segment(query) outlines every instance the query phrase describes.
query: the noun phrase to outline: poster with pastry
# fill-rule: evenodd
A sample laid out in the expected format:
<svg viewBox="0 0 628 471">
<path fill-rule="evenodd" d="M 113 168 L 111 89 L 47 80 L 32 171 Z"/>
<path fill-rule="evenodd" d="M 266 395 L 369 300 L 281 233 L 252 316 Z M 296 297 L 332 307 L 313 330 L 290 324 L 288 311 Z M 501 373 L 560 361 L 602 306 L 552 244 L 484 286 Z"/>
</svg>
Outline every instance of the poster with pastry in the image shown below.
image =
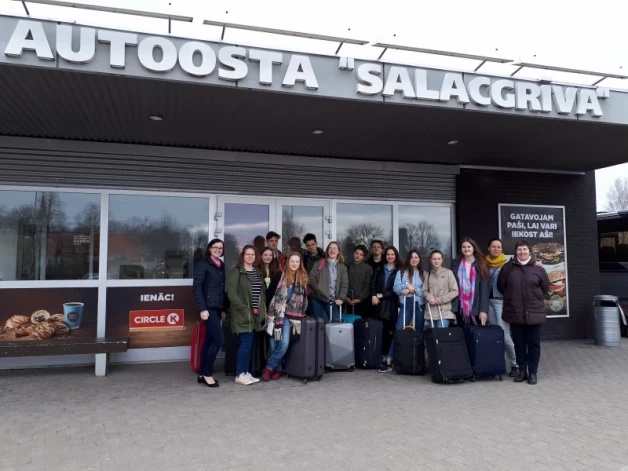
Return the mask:
<svg viewBox="0 0 628 471">
<path fill-rule="evenodd" d="M 0 294 L 0 342 L 7 341 L 52 341 L 57 339 L 88 338 L 96 338 L 98 295 L 98 288 L 23 288 L 21 289 L 1 289 Z"/>
<path fill-rule="evenodd" d="M 561 206 L 547 206 L 508 204 L 499 204 L 499 231 L 503 244 L 504 254 L 509 258 L 514 255 L 516 241 L 525 240 L 531 244 L 531 250 L 534 260 L 540 262 L 546 271 L 550 282 L 549 290 L 545 297 L 545 302 L 548 317 L 568 317 L 569 313 L 568 290 L 568 272 L 566 242 L 565 215 L 565 208 Z"/>
</svg>

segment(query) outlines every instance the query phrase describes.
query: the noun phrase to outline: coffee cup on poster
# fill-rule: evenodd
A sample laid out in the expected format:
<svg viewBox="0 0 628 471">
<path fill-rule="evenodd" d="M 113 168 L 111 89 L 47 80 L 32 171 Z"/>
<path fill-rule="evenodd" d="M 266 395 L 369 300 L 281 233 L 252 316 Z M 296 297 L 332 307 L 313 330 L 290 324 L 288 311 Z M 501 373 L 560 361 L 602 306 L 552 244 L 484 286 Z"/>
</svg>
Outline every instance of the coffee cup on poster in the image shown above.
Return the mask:
<svg viewBox="0 0 628 471">
<path fill-rule="evenodd" d="M 68 327 L 70 329 L 75 329 L 80 328 L 82 317 L 84 304 L 79 302 L 71 302 L 67 303 L 64 303 L 64 322 Z"/>
</svg>

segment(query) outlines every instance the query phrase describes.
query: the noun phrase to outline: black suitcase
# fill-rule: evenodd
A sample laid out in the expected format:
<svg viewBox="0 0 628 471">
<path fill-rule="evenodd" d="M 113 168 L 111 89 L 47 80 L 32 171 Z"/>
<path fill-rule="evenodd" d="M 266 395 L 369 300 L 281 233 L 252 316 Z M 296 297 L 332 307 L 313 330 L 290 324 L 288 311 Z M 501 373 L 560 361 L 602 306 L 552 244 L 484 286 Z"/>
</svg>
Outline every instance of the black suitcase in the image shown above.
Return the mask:
<svg viewBox="0 0 628 471">
<path fill-rule="evenodd" d="M 254 334 L 251 355 L 251 359 L 249 371 L 253 377 L 260 378 L 262 371 L 266 366 L 267 362 L 268 344 L 269 337 L 265 330 L 258 332 L 254 332 Z"/>
<path fill-rule="evenodd" d="M 314 317 L 304 317 L 301 322 L 301 334 L 297 336 L 291 336 L 290 345 L 285 358 L 285 371 L 287 375 L 297 377 L 302 379 L 305 385 L 309 379 L 317 378 L 317 381 L 321 379 L 325 371 L 325 324 L 323 319 Z"/>
<path fill-rule="evenodd" d="M 402 312 L 399 314 L 403 316 L 404 329 L 396 332 L 393 339 L 394 347 L 394 357 L 393 362 L 395 371 L 399 374 L 412 375 L 423 375 L 425 372 L 425 347 L 423 334 L 415 329 L 416 321 L 416 301 L 414 296 L 412 300 L 413 304 L 413 319 L 412 326 L 405 326 L 405 321 L 406 297 L 404 297 Z"/>
<path fill-rule="evenodd" d="M 236 371 L 236 367 L 237 351 L 239 346 L 238 335 L 231 332 L 230 320 L 227 318 L 222 321 L 223 336 L 224 338 L 223 349 L 225 353 L 224 367 L 225 375 L 235 375 Z"/>
<path fill-rule="evenodd" d="M 382 360 L 382 350 L 383 324 L 380 320 L 372 319 L 355 319 L 354 326 L 355 353 L 356 359 L 356 367 L 366 369 L 378 368 Z"/>
<path fill-rule="evenodd" d="M 500 326 L 492 325 L 481 326 L 477 325 L 469 325 L 464 327 L 464 331 L 469 352 L 470 359 L 473 370 L 476 377 L 491 377 L 498 376 L 501 382 L 503 376 L 506 372 L 504 335 L 504 331 Z"/>
<path fill-rule="evenodd" d="M 447 383 L 461 381 L 468 379 L 474 382 L 474 376 L 470 361 L 464 333 L 463 329 L 458 327 L 444 328 L 434 328 L 433 320 L 429 303 L 427 309 L 429 314 L 432 327 L 426 330 L 424 334 L 425 343 L 427 347 L 432 380 L 435 383 Z"/>
</svg>

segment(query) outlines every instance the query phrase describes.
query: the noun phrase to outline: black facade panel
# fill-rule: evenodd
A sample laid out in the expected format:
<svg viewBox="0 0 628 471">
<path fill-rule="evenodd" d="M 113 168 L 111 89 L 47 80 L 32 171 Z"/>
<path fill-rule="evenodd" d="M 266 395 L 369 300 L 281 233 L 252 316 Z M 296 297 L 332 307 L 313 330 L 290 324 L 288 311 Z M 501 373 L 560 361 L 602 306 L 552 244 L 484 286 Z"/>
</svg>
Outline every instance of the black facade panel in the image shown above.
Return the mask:
<svg viewBox="0 0 628 471">
<path fill-rule="evenodd" d="M 566 318 L 549 318 L 541 331 L 544 339 L 588 338 L 593 336 L 592 297 L 600 292 L 597 238 L 595 172 L 588 172 L 584 175 L 574 175 L 461 169 L 457 182 L 457 233 L 459 240 L 466 236 L 474 238 L 484 250 L 490 239 L 498 236 L 498 203 L 565 206 L 570 317 Z"/>
</svg>

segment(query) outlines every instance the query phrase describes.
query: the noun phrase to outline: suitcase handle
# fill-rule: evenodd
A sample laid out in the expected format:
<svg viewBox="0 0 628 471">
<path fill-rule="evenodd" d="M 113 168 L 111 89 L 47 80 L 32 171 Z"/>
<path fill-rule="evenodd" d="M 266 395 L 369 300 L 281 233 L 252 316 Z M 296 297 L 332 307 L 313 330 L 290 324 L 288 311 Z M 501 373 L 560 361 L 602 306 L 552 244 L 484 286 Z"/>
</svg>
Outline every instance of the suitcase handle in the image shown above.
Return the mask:
<svg viewBox="0 0 628 471">
<path fill-rule="evenodd" d="M 427 304 L 428 310 L 429 316 L 430 314 L 431 327 L 434 328 L 434 323 L 429 302 Z M 438 305 L 439 314 L 440 316 L 441 324 L 443 324 L 442 311 L 442 310 L 440 305 Z"/>
<path fill-rule="evenodd" d="M 415 331 L 416 329 L 416 295 L 413 295 L 413 314 L 412 327 Z M 403 308 L 403 312 L 402 316 L 403 320 L 403 329 L 407 328 L 406 327 L 405 317 L 406 307 L 407 296 L 404 296 Z"/>
<path fill-rule="evenodd" d="M 330 305 L 330 312 L 329 310 L 330 316 L 330 322 L 333 322 L 333 305 L 336 303 L 334 302 L 330 302 L 329 307 Z M 339 308 L 340 322 L 342 322 L 342 305 L 340 305 Z"/>
</svg>

